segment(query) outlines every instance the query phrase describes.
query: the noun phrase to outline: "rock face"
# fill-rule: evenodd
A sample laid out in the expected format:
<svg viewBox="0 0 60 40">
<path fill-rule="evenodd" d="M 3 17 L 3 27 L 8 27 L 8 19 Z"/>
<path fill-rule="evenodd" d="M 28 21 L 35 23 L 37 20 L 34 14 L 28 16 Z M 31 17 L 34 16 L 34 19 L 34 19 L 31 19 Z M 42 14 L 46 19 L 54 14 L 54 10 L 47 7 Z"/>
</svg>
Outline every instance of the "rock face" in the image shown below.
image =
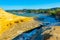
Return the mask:
<svg viewBox="0 0 60 40">
<path fill-rule="evenodd" d="M 1 9 L 0 10 L 0 40 L 10 40 L 17 36 L 18 35 L 26 31 L 30 30 L 39 26 L 40 26 L 40 22 L 39 22 L 33 19 L 35 18 L 31 17 L 26 17 L 14 15 L 10 13 L 6 12 Z"/>
<path fill-rule="evenodd" d="M 53 27 L 49 30 L 48 30 L 43 33 L 44 37 L 44 40 L 60 40 L 60 26 L 55 26 Z"/>
</svg>

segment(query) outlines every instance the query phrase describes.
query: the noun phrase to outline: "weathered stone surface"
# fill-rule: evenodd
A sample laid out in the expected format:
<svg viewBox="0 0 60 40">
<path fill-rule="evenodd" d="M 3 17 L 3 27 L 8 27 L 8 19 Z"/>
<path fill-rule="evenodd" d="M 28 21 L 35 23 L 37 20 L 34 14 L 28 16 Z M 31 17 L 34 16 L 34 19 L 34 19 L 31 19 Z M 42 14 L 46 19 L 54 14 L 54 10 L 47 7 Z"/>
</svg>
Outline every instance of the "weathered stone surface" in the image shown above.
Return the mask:
<svg viewBox="0 0 60 40">
<path fill-rule="evenodd" d="M 44 40 L 60 40 L 60 26 L 54 26 L 49 30 L 45 30 L 47 31 L 43 32 L 43 35 L 47 34 L 49 34 L 44 37 Z M 50 36 L 49 37 L 48 39 L 47 36 L 49 35 L 52 35 Z"/>
<path fill-rule="evenodd" d="M 18 35 L 26 31 L 30 30 L 39 26 L 40 26 L 40 22 L 39 22 L 33 19 L 35 18 L 31 17 L 25 17 L 14 15 L 10 13 L 6 12 L 1 9 L 0 10 L 0 40 L 10 40 L 17 36 Z"/>
</svg>

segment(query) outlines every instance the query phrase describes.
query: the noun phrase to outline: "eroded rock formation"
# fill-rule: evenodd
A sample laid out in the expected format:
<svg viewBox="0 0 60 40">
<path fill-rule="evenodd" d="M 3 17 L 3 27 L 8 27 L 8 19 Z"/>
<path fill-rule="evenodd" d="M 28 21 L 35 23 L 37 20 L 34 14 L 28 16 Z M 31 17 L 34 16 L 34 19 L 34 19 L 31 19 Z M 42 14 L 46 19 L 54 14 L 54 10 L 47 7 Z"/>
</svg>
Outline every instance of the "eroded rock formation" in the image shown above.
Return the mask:
<svg viewBox="0 0 60 40">
<path fill-rule="evenodd" d="M 40 22 L 39 22 L 33 19 L 35 18 L 31 17 L 26 17 L 14 15 L 10 13 L 6 12 L 1 9 L 0 10 L 0 40 L 10 40 L 17 36 L 18 35 L 26 31 L 30 30 L 39 26 L 40 26 Z"/>
<path fill-rule="evenodd" d="M 47 31 L 43 32 L 44 38 L 44 40 L 60 40 L 60 26 L 54 26 L 49 30 L 45 30 Z"/>
</svg>

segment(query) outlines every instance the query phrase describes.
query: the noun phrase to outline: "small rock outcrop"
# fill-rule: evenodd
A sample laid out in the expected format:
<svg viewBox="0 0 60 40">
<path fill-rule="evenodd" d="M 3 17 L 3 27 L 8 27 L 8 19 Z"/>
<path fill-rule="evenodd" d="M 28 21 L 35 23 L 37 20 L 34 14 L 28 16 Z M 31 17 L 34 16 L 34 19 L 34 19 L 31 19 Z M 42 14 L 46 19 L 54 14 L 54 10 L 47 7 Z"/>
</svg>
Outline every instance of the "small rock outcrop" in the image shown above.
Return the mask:
<svg viewBox="0 0 60 40">
<path fill-rule="evenodd" d="M 50 30 L 46 30 L 44 33 L 43 31 L 44 39 L 45 40 L 60 40 L 60 26 L 56 26 L 52 27 Z M 46 35 L 47 34 L 49 35 Z"/>
</svg>

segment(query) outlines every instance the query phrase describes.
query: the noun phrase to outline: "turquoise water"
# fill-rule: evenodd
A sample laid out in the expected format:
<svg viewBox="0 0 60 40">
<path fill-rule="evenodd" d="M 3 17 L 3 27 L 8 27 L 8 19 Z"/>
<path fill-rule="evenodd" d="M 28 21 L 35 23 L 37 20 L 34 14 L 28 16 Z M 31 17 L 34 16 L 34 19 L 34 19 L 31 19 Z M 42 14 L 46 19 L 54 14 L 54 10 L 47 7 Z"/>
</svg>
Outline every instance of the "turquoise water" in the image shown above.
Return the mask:
<svg viewBox="0 0 60 40">
<path fill-rule="evenodd" d="M 42 13 L 38 14 L 30 13 L 25 13 L 23 14 L 16 14 L 16 15 L 22 16 L 35 17 L 35 19 L 42 22 L 44 26 L 51 26 L 51 24 L 53 24 L 57 22 L 59 22 L 54 18 L 45 14 L 40 14 Z M 19 35 L 15 38 L 12 40 L 31 40 L 32 39 L 34 35 L 36 35 L 38 36 L 33 39 L 36 40 L 43 40 L 43 36 L 40 34 L 45 31 L 41 28 L 37 29 L 35 29 L 29 32 L 24 33 L 20 35 Z M 39 32 L 37 31 L 39 30 Z M 59 23 L 59 25 L 60 25 L 60 24 Z M 38 35 L 37 33 L 38 32 Z"/>
</svg>

